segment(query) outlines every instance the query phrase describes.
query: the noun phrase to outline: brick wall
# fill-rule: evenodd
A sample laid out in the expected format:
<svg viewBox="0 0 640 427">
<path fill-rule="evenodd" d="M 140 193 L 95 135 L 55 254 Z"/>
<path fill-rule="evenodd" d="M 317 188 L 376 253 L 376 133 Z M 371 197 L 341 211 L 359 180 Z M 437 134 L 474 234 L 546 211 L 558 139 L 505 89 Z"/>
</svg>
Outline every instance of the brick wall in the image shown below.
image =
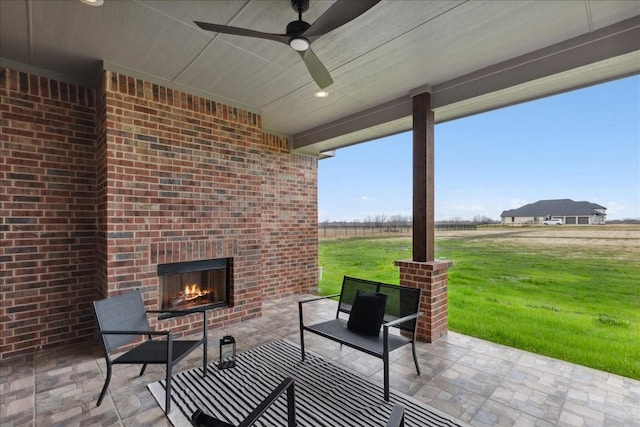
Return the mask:
<svg viewBox="0 0 640 427">
<path fill-rule="evenodd" d="M 89 301 L 139 287 L 149 308 L 158 308 L 157 263 L 233 257 L 234 285 L 232 307 L 210 311 L 209 319 L 213 327 L 261 315 L 262 298 L 305 292 L 316 285 L 317 257 L 317 160 L 289 153 L 289 140 L 262 132 L 259 115 L 106 70 L 97 92 L 8 70 L 2 81 L 2 169 L 0 266 L 3 270 L 0 358 L 31 352 L 40 346 L 59 345 L 92 336 L 94 329 Z M 188 334 L 196 326 L 197 316 L 164 320 L 162 326 L 173 326 Z"/>
<path fill-rule="evenodd" d="M 62 344 L 81 341 L 93 331 L 94 326 L 90 305 L 95 296 L 96 229 L 95 208 L 96 173 L 95 154 L 95 91 L 69 84 L 7 69 L 0 69 L 0 313 L 0 358 L 6 358 Z"/>
<path fill-rule="evenodd" d="M 317 284 L 318 237 L 317 218 L 317 159 L 303 156 L 290 156 L 285 149 L 267 151 L 263 156 L 262 163 L 263 174 L 262 233 L 262 268 L 264 285 L 263 294 L 268 298 L 280 297 L 286 295 L 309 292 L 310 288 Z M 263 143 L 273 148 L 284 145 L 281 138 L 263 134 Z M 309 226 L 316 223 L 315 227 Z"/>
<path fill-rule="evenodd" d="M 261 135 L 259 117 L 215 102 L 116 73 L 105 71 L 107 171 L 105 184 L 108 209 L 105 216 L 107 281 L 104 292 L 109 295 L 140 287 L 147 305 L 154 309 L 159 308 L 157 265 L 161 263 L 192 261 L 213 258 L 233 258 L 234 287 L 232 308 L 214 310 L 209 316 L 215 324 L 253 317 L 259 314 L 261 307 L 260 268 L 261 158 L 260 145 Z M 163 325 L 190 331 L 190 322 L 200 320 L 196 315 L 166 320 Z"/>
<path fill-rule="evenodd" d="M 107 257 L 107 239 L 106 226 L 107 202 L 108 204 L 106 183 L 107 177 L 107 151 L 106 136 L 107 130 L 106 123 L 106 95 L 104 90 L 99 90 L 96 94 L 96 140 L 95 144 L 96 162 L 96 224 L 97 229 L 96 236 L 96 270 L 95 274 L 96 296 L 96 300 L 107 298 L 107 271 L 108 271 L 106 263 Z"/>
</svg>

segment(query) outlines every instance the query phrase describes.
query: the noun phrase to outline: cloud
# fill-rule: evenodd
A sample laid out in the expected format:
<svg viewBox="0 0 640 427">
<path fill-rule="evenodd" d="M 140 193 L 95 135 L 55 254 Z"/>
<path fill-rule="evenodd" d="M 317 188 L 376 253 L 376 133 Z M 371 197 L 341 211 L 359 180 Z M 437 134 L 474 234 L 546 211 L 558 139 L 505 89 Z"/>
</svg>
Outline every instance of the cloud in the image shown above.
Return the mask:
<svg viewBox="0 0 640 427">
<path fill-rule="evenodd" d="M 365 201 L 372 201 L 373 199 L 368 196 L 362 196 L 361 195 L 360 200 Z"/>
</svg>

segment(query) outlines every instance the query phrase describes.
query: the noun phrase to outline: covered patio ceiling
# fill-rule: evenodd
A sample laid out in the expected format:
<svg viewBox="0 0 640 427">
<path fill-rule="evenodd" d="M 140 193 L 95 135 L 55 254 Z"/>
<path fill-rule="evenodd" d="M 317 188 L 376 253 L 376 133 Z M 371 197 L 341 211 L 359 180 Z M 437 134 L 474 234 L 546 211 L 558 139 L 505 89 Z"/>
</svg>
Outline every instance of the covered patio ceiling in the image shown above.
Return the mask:
<svg viewBox="0 0 640 427">
<path fill-rule="evenodd" d="M 411 129 L 412 109 L 411 95 L 431 91 L 436 123 L 634 74 L 640 73 L 640 1 L 571 0 L 567 1 L 418 1 L 383 0 L 358 18 L 315 41 L 312 48 L 334 78 L 327 99 L 314 98 L 317 88 L 296 52 L 282 43 L 204 31 L 194 24 L 194 20 L 235 26 L 266 32 L 283 33 L 288 22 L 298 19 L 288 0 L 202 1 L 105 0 L 102 7 L 91 7 L 78 0 L 17 0 L 0 2 L 0 58 L 4 66 L 95 87 L 103 67 L 260 113 L 265 130 L 292 137 L 294 151 L 321 156 L 323 152 Z M 312 0 L 303 20 L 312 23 L 335 2 Z"/>
</svg>

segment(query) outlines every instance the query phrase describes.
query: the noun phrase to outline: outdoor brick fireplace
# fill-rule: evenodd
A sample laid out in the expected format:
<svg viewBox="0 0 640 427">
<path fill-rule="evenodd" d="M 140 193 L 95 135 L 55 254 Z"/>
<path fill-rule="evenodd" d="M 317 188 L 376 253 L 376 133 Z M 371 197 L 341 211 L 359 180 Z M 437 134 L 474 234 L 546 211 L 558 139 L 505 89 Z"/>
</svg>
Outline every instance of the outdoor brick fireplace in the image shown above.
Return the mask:
<svg viewBox="0 0 640 427">
<path fill-rule="evenodd" d="M 140 288 L 149 307 L 174 309 L 204 306 L 210 309 L 208 317 L 213 327 L 260 316 L 263 297 L 308 292 L 315 281 L 313 269 L 317 264 L 316 241 L 306 240 L 311 235 L 316 236 L 315 185 L 317 160 L 289 153 L 287 139 L 263 133 L 258 115 L 127 76 L 106 71 L 104 84 L 104 133 L 98 137 L 98 152 L 105 152 L 105 167 L 97 178 L 106 190 L 103 200 L 107 208 L 104 223 L 106 238 L 104 293 L 110 295 L 132 288 Z M 181 327 L 186 333 L 196 329 L 200 316 L 160 317 L 160 321 Z M 284 239 L 289 249 L 280 250 Z"/>
<path fill-rule="evenodd" d="M 166 310 L 186 310 L 196 308 L 216 308 L 229 306 L 232 287 L 231 278 L 231 260 L 227 258 L 165 264 L 158 265 L 159 297 L 161 309 Z"/>
<path fill-rule="evenodd" d="M 317 159 L 291 153 L 288 138 L 264 132 L 257 114 L 146 81 L 106 70 L 97 90 L 5 68 L 0 70 L 0 94 L 3 117 L 0 128 L 3 143 L 0 178 L 5 192 L 0 195 L 4 222 L 0 227 L 6 245 L 0 245 L 0 270 L 5 281 L 0 309 L 0 359 L 95 338 L 95 325 L 90 302 L 133 289 L 141 290 L 147 309 L 155 310 L 186 297 L 182 285 L 194 281 L 209 292 L 190 301 L 206 305 L 212 334 L 218 327 L 261 315 L 263 299 L 307 292 L 317 284 Z M 227 260 L 226 275 L 219 272 L 216 264 L 210 273 L 192 272 L 181 278 L 180 290 L 162 290 L 164 268 L 189 263 L 199 264 L 211 260 Z M 198 329 L 199 316 L 190 315 L 157 320 L 160 324 L 186 335 Z"/>
</svg>

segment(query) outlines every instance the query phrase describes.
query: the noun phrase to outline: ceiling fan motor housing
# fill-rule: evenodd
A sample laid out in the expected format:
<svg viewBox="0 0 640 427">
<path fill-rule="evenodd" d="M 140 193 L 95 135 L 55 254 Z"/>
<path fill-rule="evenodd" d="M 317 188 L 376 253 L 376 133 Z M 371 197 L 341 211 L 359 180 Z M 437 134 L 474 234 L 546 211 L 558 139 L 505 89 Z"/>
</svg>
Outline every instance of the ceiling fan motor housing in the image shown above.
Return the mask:
<svg viewBox="0 0 640 427">
<path fill-rule="evenodd" d="M 309 7 L 309 0 L 291 0 L 291 5 L 292 9 L 298 13 L 303 13 L 307 11 Z"/>
<path fill-rule="evenodd" d="M 288 35 L 295 36 L 299 35 L 303 33 L 309 28 L 310 28 L 310 24 L 306 22 L 301 20 L 296 20 L 298 21 L 293 21 L 288 24 L 286 30 L 286 34 Z"/>
</svg>

